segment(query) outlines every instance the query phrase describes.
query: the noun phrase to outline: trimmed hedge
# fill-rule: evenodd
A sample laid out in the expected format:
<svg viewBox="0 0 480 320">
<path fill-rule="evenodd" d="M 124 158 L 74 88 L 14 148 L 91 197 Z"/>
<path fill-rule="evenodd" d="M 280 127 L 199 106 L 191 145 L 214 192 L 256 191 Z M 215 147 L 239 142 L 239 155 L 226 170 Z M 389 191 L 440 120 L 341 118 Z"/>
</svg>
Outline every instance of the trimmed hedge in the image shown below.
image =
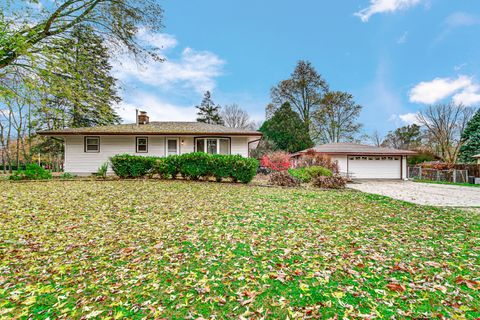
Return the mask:
<svg viewBox="0 0 480 320">
<path fill-rule="evenodd" d="M 197 180 L 201 178 L 206 179 L 213 177 L 218 181 L 225 179 L 230 179 L 235 182 L 249 183 L 255 175 L 258 167 L 258 160 L 251 158 L 245 158 L 239 155 L 212 155 L 200 152 L 164 157 L 149 157 L 124 154 L 117 155 L 110 158 L 112 168 L 116 175 L 122 178 L 136 178 L 157 175 L 165 179 L 174 179 L 181 175 L 184 179 Z"/>
</svg>

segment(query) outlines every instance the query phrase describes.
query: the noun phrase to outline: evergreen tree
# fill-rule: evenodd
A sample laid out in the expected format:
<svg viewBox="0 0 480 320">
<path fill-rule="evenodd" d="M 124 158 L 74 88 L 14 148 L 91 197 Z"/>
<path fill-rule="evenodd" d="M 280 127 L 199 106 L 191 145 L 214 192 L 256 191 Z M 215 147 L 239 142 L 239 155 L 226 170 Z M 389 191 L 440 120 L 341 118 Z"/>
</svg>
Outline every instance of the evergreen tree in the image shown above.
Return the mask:
<svg viewBox="0 0 480 320">
<path fill-rule="evenodd" d="M 476 159 L 471 157 L 477 154 L 480 154 L 480 108 L 468 123 L 466 128 L 462 134 L 462 139 L 464 143 L 460 149 L 459 161 L 466 163 L 471 163 L 476 161 Z"/>
<path fill-rule="evenodd" d="M 297 112 L 293 111 L 289 103 L 287 102 L 275 111 L 271 118 L 264 122 L 260 129 L 260 131 L 264 134 L 264 138 L 273 142 L 278 149 L 292 153 L 313 147 L 313 143 L 309 135 L 308 126 L 302 120 Z"/>
<path fill-rule="evenodd" d="M 203 99 L 200 105 L 195 107 L 198 109 L 197 116 L 197 122 L 201 122 L 211 124 L 217 124 L 224 125 L 221 115 L 220 117 L 220 105 L 215 105 L 211 97 L 210 91 L 206 91 Z"/>
<path fill-rule="evenodd" d="M 49 73 L 45 75 L 46 80 L 44 84 L 46 94 L 43 107 L 39 110 L 45 117 L 39 117 L 51 123 L 41 125 L 50 129 L 56 129 L 66 127 L 88 127 L 102 125 L 116 124 L 120 122 L 120 118 L 112 106 L 120 101 L 117 94 L 116 79 L 111 76 L 111 68 L 108 51 L 101 38 L 94 33 L 89 27 L 77 27 L 72 32 L 70 38 L 60 39 L 53 44 L 52 54 L 56 56 L 55 62 L 48 66 Z"/>
</svg>

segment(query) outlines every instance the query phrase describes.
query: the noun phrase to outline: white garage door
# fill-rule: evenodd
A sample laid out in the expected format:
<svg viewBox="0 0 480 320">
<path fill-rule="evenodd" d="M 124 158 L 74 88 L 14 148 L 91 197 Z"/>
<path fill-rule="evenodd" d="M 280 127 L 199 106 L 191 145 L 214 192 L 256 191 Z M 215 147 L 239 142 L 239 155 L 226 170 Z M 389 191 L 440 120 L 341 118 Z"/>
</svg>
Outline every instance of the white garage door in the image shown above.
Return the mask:
<svg viewBox="0 0 480 320">
<path fill-rule="evenodd" d="M 348 167 L 349 175 L 354 179 L 401 179 L 401 156 L 348 156 Z"/>
</svg>

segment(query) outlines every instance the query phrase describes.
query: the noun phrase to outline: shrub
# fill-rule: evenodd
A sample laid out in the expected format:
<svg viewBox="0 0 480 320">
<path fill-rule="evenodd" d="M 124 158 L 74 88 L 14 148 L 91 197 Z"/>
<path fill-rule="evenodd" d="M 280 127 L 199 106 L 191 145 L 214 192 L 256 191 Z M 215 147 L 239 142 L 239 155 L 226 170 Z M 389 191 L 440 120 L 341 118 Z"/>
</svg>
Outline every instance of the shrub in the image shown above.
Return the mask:
<svg viewBox="0 0 480 320">
<path fill-rule="evenodd" d="M 72 179 L 76 177 L 77 176 L 73 174 L 68 172 L 65 172 L 59 175 L 60 180 L 61 179 Z"/>
<path fill-rule="evenodd" d="M 291 175 L 288 171 L 277 171 L 269 175 L 269 183 L 273 185 L 280 186 L 294 187 L 299 185 L 300 184 L 299 180 L 298 180 Z"/>
<path fill-rule="evenodd" d="M 37 164 L 27 164 L 25 170 L 20 170 L 13 173 L 9 178 L 11 180 L 47 180 L 52 178 L 52 176 L 51 172 L 45 169 Z"/>
<path fill-rule="evenodd" d="M 297 163 L 297 167 L 305 167 L 320 166 L 328 169 L 334 173 L 339 173 L 339 167 L 337 161 L 332 161 L 330 157 L 327 155 L 317 153 L 314 149 L 309 149 L 302 155 L 300 157 Z"/>
<path fill-rule="evenodd" d="M 106 179 L 107 178 L 108 166 L 109 164 L 110 163 L 106 162 L 99 167 L 97 171 L 96 176 L 102 178 L 102 179 Z"/>
<path fill-rule="evenodd" d="M 195 180 L 202 178 L 207 179 L 214 176 L 217 181 L 227 178 L 244 183 L 250 182 L 255 175 L 258 167 L 258 160 L 251 158 L 244 158 L 239 155 L 211 155 L 206 153 L 199 152 L 180 155 L 174 155 L 163 158 L 157 157 L 150 157 L 134 156 L 126 154 L 121 155 L 117 155 L 111 158 L 113 171 L 121 178 L 134 177 L 140 177 L 148 175 L 158 174 L 162 178 L 176 178 L 179 173 L 185 178 Z"/>
<path fill-rule="evenodd" d="M 261 167 L 267 168 L 273 171 L 280 171 L 287 170 L 291 167 L 290 156 L 288 153 L 281 151 L 275 151 L 277 152 L 270 153 L 263 156 L 260 163 Z"/>
<path fill-rule="evenodd" d="M 311 181 L 311 177 L 309 173 L 307 172 L 306 168 L 298 168 L 296 169 L 289 169 L 288 171 L 292 177 L 293 176 L 296 179 L 302 182 L 307 183 Z"/>
<path fill-rule="evenodd" d="M 332 176 L 332 172 L 330 170 L 323 167 L 317 166 L 312 166 L 312 167 L 289 169 L 288 172 L 295 178 L 301 181 L 306 183 L 310 182 L 313 178 L 315 178 L 319 176 Z"/>
<path fill-rule="evenodd" d="M 157 157 L 140 156 L 136 156 L 127 154 L 119 154 L 121 155 L 116 155 L 110 158 L 111 165 L 113 170 L 118 177 L 123 178 L 132 178 L 143 177 L 152 172 Z"/>
<path fill-rule="evenodd" d="M 345 187 L 346 185 L 347 180 L 343 177 L 339 175 L 335 175 L 333 176 L 316 176 L 318 177 L 312 179 L 312 183 L 315 187 L 331 189 L 340 189 Z"/>
<path fill-rule="evenodd" d="M 324 167 L 318 166 L 312 166 L 310 167 L 305 168 L 305 169 L 310 176 L 311 178 L 315 178 L 319 176 L 333 176 L 332 171 Z"/>
</svg>

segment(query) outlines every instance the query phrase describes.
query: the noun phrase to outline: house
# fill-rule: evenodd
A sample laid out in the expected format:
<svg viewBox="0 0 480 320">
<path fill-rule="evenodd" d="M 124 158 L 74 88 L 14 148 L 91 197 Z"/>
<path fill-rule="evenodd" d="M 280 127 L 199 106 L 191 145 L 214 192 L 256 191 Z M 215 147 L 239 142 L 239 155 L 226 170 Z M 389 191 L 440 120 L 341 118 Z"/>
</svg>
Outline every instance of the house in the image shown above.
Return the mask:
<svg viewBox="0 0 480 320">
<path fill-rule="evenodd" d="M 108 161 L 113 155 L 126 153 L 134 155 L 155 156 L 168 156 L 200 151 L 215 154 L 238 154 L 248 158 L 250 147 L 261 138 L 262 134 L 257 131 L 229 128 L 224 126 L 197 122 L 165 122 L 149 121 L 148 115 L 142 111 L 137 115 L 137 123 L 81 128 L 70 128 L 58 130 L 40 131 L 39 135 L 61 138 L 64 143 L 64 171 L 80 175 L 88 175 L 97 171 L 100 165 Z"/>
<path fill-rule="evenodd" d="M 480 154 L 476 154 L 478 155 L 475 155 L 472 157 L 477 159 L 477 164 L 480 164 Z"/>
<path fill-rule="evenodd" d="M 311 149 L 320 154 L 328 155 L 333 160 L 338 162 L 340 173 L 353 179 L 407 179 L 407 156 L 417 154 L 412 151 L 378 147 L 367 145 L 351 143 L 331 143 L 317 146 Z M 297 159 L 308 150 L 303 150 L 293 155 L 293 159 Z"/>
</svg>

